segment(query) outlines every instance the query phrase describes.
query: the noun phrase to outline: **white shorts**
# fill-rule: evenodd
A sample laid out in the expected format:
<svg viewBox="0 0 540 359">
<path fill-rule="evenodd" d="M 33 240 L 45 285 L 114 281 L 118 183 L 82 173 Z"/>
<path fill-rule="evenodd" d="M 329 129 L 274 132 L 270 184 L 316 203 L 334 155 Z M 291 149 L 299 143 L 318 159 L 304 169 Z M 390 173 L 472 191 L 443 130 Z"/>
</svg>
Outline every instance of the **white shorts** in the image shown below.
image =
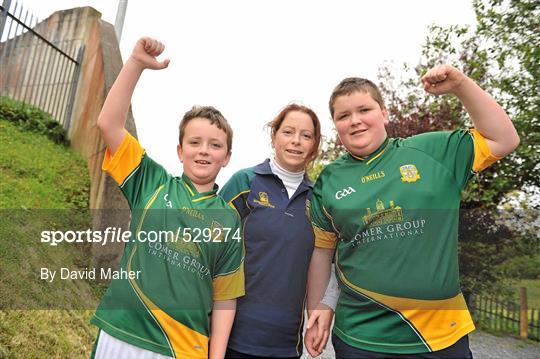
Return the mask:
<svg viewBox="0 0 540 359">
<path fill-rule="evenodd" d="M 97 359 L 170 359 L 171 357 L 150 351 L 133 345 L 118 339 L 108 334 L 104 331 L 100 330 L 94 358 Z"/>
</svg>

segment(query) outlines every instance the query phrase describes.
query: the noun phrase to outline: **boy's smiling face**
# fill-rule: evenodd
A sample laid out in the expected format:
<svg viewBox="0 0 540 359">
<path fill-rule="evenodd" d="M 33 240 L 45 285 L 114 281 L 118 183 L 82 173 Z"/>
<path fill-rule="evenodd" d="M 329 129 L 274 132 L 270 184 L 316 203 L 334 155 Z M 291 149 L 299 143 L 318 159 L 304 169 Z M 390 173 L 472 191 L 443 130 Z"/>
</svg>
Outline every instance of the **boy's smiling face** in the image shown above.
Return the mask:
<svg viewBox="0 0 540 359">
<path fill-rule="evenodd" d="M 227 136 L 225 132 L 214 125 L 206 118 L 193 118 L 185 127 L 182 143 L 177 146 L 178 157 L 183 164 L 184 173 L 193 183 L 199 192 L 206 192 L 212 190 L 217 176 L 221 168 L 228 164 L 230 157 L 230 153 L 227 144 Z"/>
<path fill-rule="evenodd" d="M 385 107 L 381 108 L 378 102 L 367 92 L 356 91 L 351 94 L 337 97 L 333 105 L 334 111 L 334 123 L 340 139 L 348 151 L 354 155 L 364 157 L 368 156 L 375 151 L 384 141 L 387 136 L 385 126 L 388 122 L 388 113 Z"/>
</svg>

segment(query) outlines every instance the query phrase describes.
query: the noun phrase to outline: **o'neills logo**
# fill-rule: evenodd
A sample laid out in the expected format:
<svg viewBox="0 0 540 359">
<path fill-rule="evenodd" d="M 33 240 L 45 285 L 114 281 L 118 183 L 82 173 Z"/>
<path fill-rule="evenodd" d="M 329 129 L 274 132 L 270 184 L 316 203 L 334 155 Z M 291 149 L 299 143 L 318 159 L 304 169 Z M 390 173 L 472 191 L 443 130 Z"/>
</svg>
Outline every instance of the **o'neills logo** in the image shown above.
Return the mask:
<svg viewBox="0 0 540 359">
<path fill-rule="evenodd" d="M 353 246 L 374 242 L 382 240 L 408 238 L 412 238 L 418 236 L 423 235 L 426 222 L 425 218 L 419 218 L 411 220 L 405 220 L 402 208 L 394 203 L 394 201 L 389 201 L 389 205 L 388 209 L 380 199 L 376 203 L 376 210 L 372 212 L 371 208 L 367 208 L 366 213 L 363 217 L 364 226 L 356 233 L 351 242 Z"/>
<path fill-rule="evenodd" d="M 385 177 L 385 175 L 384 171 L 379 171 L 362 177 L 361 180 L 362 183 L 365 183 L 383 178 Z"/>
</svg>

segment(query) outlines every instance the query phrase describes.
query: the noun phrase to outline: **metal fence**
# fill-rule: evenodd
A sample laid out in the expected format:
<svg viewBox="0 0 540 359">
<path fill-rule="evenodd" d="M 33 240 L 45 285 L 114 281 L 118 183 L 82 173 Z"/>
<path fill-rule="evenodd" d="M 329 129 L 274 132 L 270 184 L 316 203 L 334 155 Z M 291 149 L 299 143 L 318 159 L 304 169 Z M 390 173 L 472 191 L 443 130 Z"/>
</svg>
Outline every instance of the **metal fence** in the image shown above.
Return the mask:
<svg viewBox="0 0 540 359">
<path fill-rule="evenodd" d="M 73 26 L 78 19 L 71 19 L 63 22 L 62 27 L 45 36 L 39 33 L 48 33 L 46 23 L 41 22 L 18 2 L 10 0 L 3 0 L 0 17 L 0 98 L 6 97 L 35 106 L 52 115 L 67 131 L 70 122 L 84 49 L 78 40 L 61 38 L 69 26 Z"/>
<path fill-rule="evenodd" d="M 502 333 L 511 334 L 535 340 L 540 342 L 540 331 L 539 310 L 532 308 L 510 301 L 502 301 L 490 297 L 475 295 L 472 300 L 471 307 L 475 320 L 476 324 L 483 328 Z"/>
</svg>

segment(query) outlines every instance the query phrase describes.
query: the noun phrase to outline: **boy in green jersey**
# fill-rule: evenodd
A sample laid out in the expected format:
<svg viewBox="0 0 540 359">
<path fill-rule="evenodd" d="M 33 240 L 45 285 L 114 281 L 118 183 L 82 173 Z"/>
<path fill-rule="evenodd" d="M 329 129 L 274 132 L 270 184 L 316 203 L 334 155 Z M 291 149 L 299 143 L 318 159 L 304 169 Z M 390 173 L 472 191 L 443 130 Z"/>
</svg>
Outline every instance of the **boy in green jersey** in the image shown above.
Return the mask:
<svg viewBox="0 0 540 359">
<path fill-rule="evenodd" d="M 232 130 L 221 113 L 212 107 L 195 107 L 186 113 L 180 124 L 180 133 L 177 151 L 184 170 L 182 177 L 173 177 L 147 155 L 137 140 L 124 129 L 128 109 L 135 86 L 144 69 L 166 69 L 170 60 L 161 62 L 156 59 L 164 50 L 163 44 L 150 38 L 141 38 L 123 67 L 108 95 L 98 120 L 107 147 L 102 168 L 113 177 L 128 201 L 132 214 L 131 231 L 133 240 L 127 244 L 120 266 L 123 270 L 139 273 L 135 278 L 113 280 L 102 300 L 92 322 L 101 329 L 93 353 L 96 358 L 165 358 L 223 358 L 235 314 L 236 298 L 244 294 L 243 245 L 240 236 L 240 218 L 217 193 L 215 179 L 220 169 L 228 163 L 231 154 Z M 157 240 L 150 240 L 152 234 L 167 234 Z"/>
<path fill-rule="evenodd" d="M 475 129 L 426 133 L 404 139 L 388 138 L 385 127 L 388 122 L 388 113 L 378 89 L 371 81 L 358 78 L 346 78 L 335 89 L 330 99 L 330 111 L 338 134 L 348 153 L 326 167 L 317 180 L 312 196 L 310 212 L 316 240 L 308 281 L 308 308 L 315 308 L 325 290 L 332 260 L 335 252 L 336 273 L 341 289 L 333 331 L 333 343 L 338 358 L 413 356 L 432 357 L 470 357 L 467 334 L 475 329 L 460 289 L 457 252 L 458 218 L 461 192 L 471 176 L 514 150 L 519 143 L 518 135 L 505 111 L 471 79 L 452 66 L 443 65 L 430 70 L 422 78 L 424 89 L 434 95 L 453 94 L 461 101 L 471 118 Z M 311 309 L 307 338 L 318 335 L 318 344 L 327 328 L 318 328 L 316 322 L 323 312 Z M 307 346 L 311 354 L 318 354 L 325 343 Z"/>
</svg>

